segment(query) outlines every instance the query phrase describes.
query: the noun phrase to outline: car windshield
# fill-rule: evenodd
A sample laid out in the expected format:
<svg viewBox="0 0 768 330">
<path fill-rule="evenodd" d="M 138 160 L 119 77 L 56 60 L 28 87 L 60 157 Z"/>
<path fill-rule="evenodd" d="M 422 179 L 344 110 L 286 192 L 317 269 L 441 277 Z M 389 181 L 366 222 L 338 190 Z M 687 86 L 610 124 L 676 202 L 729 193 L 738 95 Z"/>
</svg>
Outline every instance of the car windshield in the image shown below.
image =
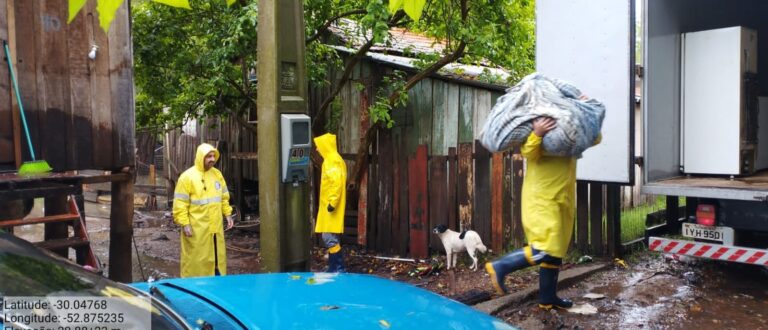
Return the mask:
<svg viewBox="0 0 768 330">
<path fill-rule="evenodd" d="M 120 299 L 129 301 L 133 298 L 143 297 L 149 299 L 147 295 L 131 287 L 107 279 L 66 261 L 53 257 L 48 252 L 38 248 L 30 243 L 0 231 L 0 288 L 0 301 L 5 300 L 6 304 L 13 297 L 104 297 Z M 138 315 L 144 308 L 144 313 L 150 313 L 152 329 L 184 329 L 188 328 L 178 316 L 166 306 L 152 298 L 151 303 L 142 305 L 128 303 L 120 304 L 119 308 L 125 309 L 126 315 Z M 66 306 L 76 310 L 75 306 Z M 6 324 L 11 322 L 5 319 Z"/>
</svg>

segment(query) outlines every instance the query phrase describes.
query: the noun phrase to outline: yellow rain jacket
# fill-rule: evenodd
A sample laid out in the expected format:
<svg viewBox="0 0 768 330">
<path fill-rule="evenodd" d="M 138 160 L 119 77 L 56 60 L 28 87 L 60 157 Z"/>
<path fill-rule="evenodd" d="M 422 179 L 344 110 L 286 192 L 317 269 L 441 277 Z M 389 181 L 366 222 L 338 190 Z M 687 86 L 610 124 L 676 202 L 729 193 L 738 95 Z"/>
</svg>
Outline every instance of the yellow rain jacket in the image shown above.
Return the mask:
<svg viewBox="0 0 768 330">
<path fill-rule="evenodd" d="M 566 254 L 572 234 L 574 225 L 576 174 L 576 159 L 571 157 L 549 156 L 542 155 L 542 139 L 532 132 L 521 148 L 522 155 L 527 159 L 525 177 L 522 190 L 522 222 L 528 243 L 535 249 L 544 251 L 554 257 L 563 258 Z"/>
<path fill-rule="evenodd" d="M 328 133 L 314 139 L 315 146 L 324 160 L 322 166 L 321 172 L 320 193 L 317 218 L 315 229 L 315 233 L 343 233 L 346 197 L 346 186 L 347 172 L 346 165 L 344 161 L 337 151 L 336 140 L 336 136 L 332 134 Z M 335 210 L 332 212 L 328 212 L 327 207 L 330 204 Z"/>
<path fill-rule="evenodd" d="M 226 183 L 220 171 L 213 167 L 206 171 L 204 167 L 204 158 L 210 151 L 214 151 L 216 160 L 220 157 L 219 152 L 209 144 L 203 143 L 197 149 L 194 165 L 181 174 L 176 185 L 173 206 L 173 212 L 174 222 L 180 226 L 191 225 L 193 232 L 192 237 L 188 237 L 181 231 L 181 258 L 180 263 L 181 277 L 206 276 L 215 276 L 215 264 L 217 259 L 220 275 L 226 275 L 226 251 L 224 239 L 224 217 L 232 214 L 232 208 L 229 204 L 229 195 Z M 216 243 L 214 248 L 214 235 L 216 239 Z"/>
</svg>

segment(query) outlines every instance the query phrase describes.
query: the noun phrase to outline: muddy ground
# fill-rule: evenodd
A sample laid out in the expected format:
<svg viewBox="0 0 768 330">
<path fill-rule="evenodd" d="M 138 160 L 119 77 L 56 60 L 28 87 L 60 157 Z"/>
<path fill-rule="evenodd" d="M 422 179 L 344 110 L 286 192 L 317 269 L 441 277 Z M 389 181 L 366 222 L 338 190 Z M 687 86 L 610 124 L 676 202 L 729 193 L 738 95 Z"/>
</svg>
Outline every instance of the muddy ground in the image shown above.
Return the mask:
<svg viewBox="0 0 768 330">
<path fill-rule="evenodd" d="M 571 298 L 579 304 L 587 303 L 596 308 L 594 314 L 584 315 L 562 311 L 541 311 L 533 301 L 512 305 L 498 312 L 496 316 L 515 326 L 528 329 L 768 329 L 768 272 L 761 268 L 742 265 L 708 262 L 687 262 L 653 253 L 641 252 L 625 258 L 627 268 L 616 265 L 593 275 L 570 287 L 560 287 L 560 296 Z M 354 246 L 347 246 L 346 266 L 349 272 L 371 274 L 412 284 L 470 304 L 488 299 L 497 298 L 482 267 L 477 271 L 468 270 L 470 259 L 463 253 L 456 270 L 447 271 L 444 266 L 445 258 L 442 254 L 422 262 L 400 261 L 376 258 L 398 256 L 379 256 Z M 150 278 L 178 277 L 179 233 L 167 211 L 137 211 L 135 215 L 133 277 L 136 282 Z M 230 274 L 259 273 L 258 233 L 248 226 L 227 231 L 226 235 L 228 250 L 228 269 Z M 104 265 L 108 264 L 109 226 L 109 204 L 87 202 L 88 229 L 94 250 Z M 537 272 L 533 267 L 506 277 L 507 284 L 511 292 L 538 285 Z M 311 256 L 311 271 L 322 271 L 326 265 L 326 257 L 320 249 L 313 249 Z M 42 226 L 17 229 L 17 234 L 31 240 L 41 240 Z M 589 293 L 604 295 L 601 299 L 582 298 Z M 496 255 L 481 256 L 480 264 Z M 571 263 L 566 263 L 565 268 L 579 267 Z M 32 212 L 41 212 L 38 207 Z"/>
</svg>

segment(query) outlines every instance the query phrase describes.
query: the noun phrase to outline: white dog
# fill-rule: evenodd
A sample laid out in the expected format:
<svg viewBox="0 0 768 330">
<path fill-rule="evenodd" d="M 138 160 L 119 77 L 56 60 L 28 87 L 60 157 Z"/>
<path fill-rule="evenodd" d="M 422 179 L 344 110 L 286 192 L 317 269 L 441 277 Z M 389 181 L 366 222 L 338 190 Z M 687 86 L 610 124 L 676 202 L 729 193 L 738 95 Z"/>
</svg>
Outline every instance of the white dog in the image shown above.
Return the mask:
<svg viewBox="0 0 768 330">
<path fill-rule="evenodd" d="M 482 242 L 478 233 L 472 230 L 465 231 L 461 233 L 448 229 L 448 227 L 444 225 L 439 225 L 433 228 L 433 233 L 437 234 L 443 243 L 446 252 L 447 260 L 447 269 L 455 268 L 458 255 L 459 253 L 466 250 L 473 261 L 471 268 L 469 269 L 476 270 L 478 260 L 476 254 L 476 250 L 484 253 L 488 250 Z"/>
</svg>

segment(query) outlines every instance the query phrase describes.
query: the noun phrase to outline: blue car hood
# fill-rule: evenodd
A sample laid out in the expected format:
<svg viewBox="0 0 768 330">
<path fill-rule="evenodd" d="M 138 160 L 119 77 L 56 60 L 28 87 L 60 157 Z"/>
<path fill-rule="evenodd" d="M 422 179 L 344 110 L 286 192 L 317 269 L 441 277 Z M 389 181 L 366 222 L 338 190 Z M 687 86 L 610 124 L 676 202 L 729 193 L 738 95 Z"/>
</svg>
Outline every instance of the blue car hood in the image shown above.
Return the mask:
<svg viewBox="0 0 768 330">
<path fill-rule="evenodd" d="M 298 273 L 274 273 L 159 280 L 150 284 L 159 289 L 177 312 L 183 316 L 193 325 L 201 319 L 213 324 L 215 329 L 244 327 L 250 329 L 466 329 L 513 329 L 508 324 L 458 302 L 408 284 L 362 274 Z M 150 283 L 136 283 L 132 286 L 149 292 Z M 238 323 L 216 324 L 222 320 L 236 318 Z"/>
</svg>

